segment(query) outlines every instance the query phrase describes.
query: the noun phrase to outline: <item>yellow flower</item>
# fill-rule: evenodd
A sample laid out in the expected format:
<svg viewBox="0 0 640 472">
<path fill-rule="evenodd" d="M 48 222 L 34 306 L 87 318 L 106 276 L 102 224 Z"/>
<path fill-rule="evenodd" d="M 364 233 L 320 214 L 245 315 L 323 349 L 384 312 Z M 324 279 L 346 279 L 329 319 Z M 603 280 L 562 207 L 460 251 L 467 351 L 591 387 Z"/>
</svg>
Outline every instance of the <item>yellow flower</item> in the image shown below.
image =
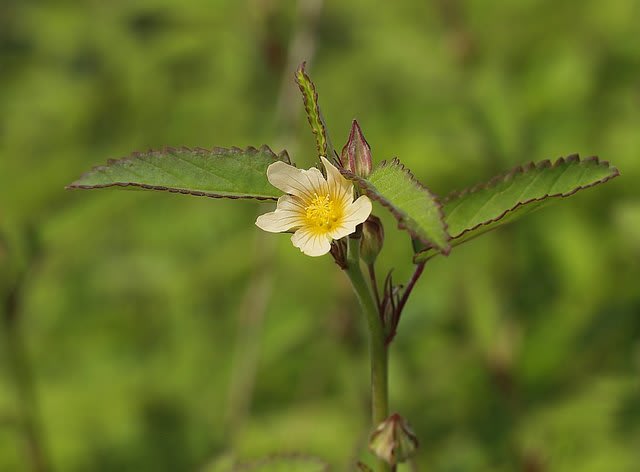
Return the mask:
<svg viewBox="0 0 640 472">
<path fill-rule="evenodd" d="M 270 183 L 287 194 L 279 198 L 275 211 L 259 216 L 256 221 L 257 226 L 268 232 L 276 232 L 295 231 L 291 238 L 293 245 L 309 256 L 321 256 L 330 251 L 331 241 L 342 238 L 354 232 L 357 225 L 364 222 L 372 211 L 372 204 L 368 197 L 362 195 L 354 201 L 354 193 L 353 184 L 342 176 L 337 168 L 332 165 L 326 158 L 321 157 L 327 176 L 326 180 L 319 169 L 314 167 L 308 170 L 302 170 L 280 161 L 271 164 L 267 170 L 267 177 Z"/>
</svg>

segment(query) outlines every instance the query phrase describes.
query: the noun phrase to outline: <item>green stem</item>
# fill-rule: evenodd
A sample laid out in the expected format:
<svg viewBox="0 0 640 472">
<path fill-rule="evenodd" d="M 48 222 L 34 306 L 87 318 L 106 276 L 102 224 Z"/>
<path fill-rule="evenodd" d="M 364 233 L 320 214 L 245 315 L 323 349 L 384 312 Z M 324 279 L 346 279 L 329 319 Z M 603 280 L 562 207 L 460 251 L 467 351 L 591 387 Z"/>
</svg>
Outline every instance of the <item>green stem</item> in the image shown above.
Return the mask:
<svg viewBox="0 0 640 472">
<path fill-rule="evenodd" d="M 374 428 L 385 420 L 388 415 L 388 378 L 387 374 L 388 364 L 388 351 L 386 346 L 383 326 L 370 289 L 364 277 L 360 266 L 359 255 L 360 239 L 349 239 L 348 248 L 347 268 L 345 271 L 351 282 L 355 291 L 362 309 L 367 319 L 369 331 L 369 340 L 371 369 L 372 419 Z M 379 464 L 379 471 L 390 471 L 388 464 L 381 460 Z"/>
</svg>

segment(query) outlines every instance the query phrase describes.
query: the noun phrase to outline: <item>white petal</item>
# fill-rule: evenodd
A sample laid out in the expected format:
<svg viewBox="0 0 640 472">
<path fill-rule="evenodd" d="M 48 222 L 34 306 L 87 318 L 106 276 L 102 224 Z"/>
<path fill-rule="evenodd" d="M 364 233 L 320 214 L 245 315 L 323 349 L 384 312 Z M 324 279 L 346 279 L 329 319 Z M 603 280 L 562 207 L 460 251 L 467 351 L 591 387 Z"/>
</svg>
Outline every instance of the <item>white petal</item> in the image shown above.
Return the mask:
<svg viewBox="0 0 640 472">
<path fill-rule="evenodd" d="M 340 225 L 330 232 L 330 236 L 334 239 L 339 239 L 348 235 L 354 232 L 357 225 L 364 222 L 368 217 L 372 210 L 372 205 L 370 199 L 366 196 L 363 195 L 347 207 Z"/>
<path fill-rule="evenodd" d="M 326 190 L 326 182 L 321 172 L 316 168 L 312 168 L 308 170 L 299 169 L 280 161 L 270 164 L 267 170 L 267 178 L 272 185 L 286 193 L 298 196 L 304 198 L 311 196 L 315 193 L 319 194 Z"/>
<path fill-rule="evenodd" d="M 301 206 L 298 198 L 285 195 L 279 198 L 275 211 L 261 215 L 257 219 L 255 224 L 262 229 L 269 232 L 281 232 L 302 226 L 304 223 L 304 210 Z"/>
<path fill-rule="evenodd" d="M 362 195 L 349 206 L 344 216 L 344 223 L 348 222 L 356 225 L 362 223 L 367 219 L 370 214 L 372 210 L 372 204 L 370 200 L 366 195 Z"/>
<path fill-rule="evenodd" d="M 318 235 L 311 232 L 307 229 L 301 228 L 292 235 L 291 240 L 294 246 L 299 248 L 304 254 L 314 257 L 324 255 L 330 251 L 331 244 L 331 239 L 325 234 Z"/>
<path fill-rule="evenodd" d="M 344 205 L 350 204 L 353 200 L 353 186 L 352 182 L 343 177 L 339 170 L 334 166 L 323 156 L 321 156 L 321 160 L 325 168 L 327 176 L 327 183 L 332 199 L 341 204 Z"/>
<path fill-rule="evenodd" d="M 284 210 L 288 210 L 300 212 L 302 214 L 306 213 L 306 206 L 304 201 L 300 197 L 288 195 L 284 195 L 278 199 L 278 208 Z"/>
<path fill-rule="evenodd" d="M 287 231 L 296 226 L 300 226 L 295 220 L 287 218 L 283 218 L 282 214 L 275 212 L 271 212 L 259 216 L 256 220 L 255 224 L 260 228 L 265 231 L 277 233 Z"/>
</svg>

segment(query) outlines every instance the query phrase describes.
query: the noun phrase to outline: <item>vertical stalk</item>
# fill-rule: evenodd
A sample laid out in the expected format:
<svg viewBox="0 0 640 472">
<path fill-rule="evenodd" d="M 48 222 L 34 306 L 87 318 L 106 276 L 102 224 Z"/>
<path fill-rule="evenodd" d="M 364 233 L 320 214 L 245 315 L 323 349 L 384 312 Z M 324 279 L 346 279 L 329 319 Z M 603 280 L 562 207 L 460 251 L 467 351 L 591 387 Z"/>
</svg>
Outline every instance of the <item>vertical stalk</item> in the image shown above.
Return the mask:
<svg viewBox="0 0 640 472">
<path fill-rule="evenodd" d="M 385 340 L 383 326 L 370 289 L 364 277 L 360 266 L 359 253 L 360 239 L 349 239 L 348 250 L 347 268 L 345 271 L 351 282 L 367 321 L 369 330 L 369 342 L 371 369 L 371 385 L 372 419 L 374 428 L 388 417 L 388 352 Z M 389 465 L 380 459 L 379 464 L 379 471 L 390 471 Z"/>
</svg>

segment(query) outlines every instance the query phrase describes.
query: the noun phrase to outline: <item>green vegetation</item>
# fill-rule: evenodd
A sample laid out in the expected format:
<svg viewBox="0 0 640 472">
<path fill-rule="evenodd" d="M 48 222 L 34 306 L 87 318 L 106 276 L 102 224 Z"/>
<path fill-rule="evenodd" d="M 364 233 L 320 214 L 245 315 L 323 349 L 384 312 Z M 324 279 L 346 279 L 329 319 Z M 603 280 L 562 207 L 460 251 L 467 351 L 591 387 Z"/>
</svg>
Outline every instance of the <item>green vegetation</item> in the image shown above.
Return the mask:
<svg viewBox="0 0 640 472">
<path fill-rule="evenodd" d="M 377 161 L 397 157 L 437 194 L 472 185 L 524 162 L 579 152 L 615 162 L 625 176 L 597 191 L 586 190 L 563 204 L 551 207 L 430 261 L 405 310 L 390 359 L 391 406 L 410 421 L 420 442 L 418 462 L 423 469 L 444 471 L 579 470 L 583 471 L 634 470 L 640 445 L 640 290 L 640 204 L 636 183 L 640 173 L 640 110 L 637 2 L 622 0 L 604 9 L 600 2 L 527 2 L 514 6 L 406 2 L 373 8 L 360 1 L 325 5 L 315 16 L 293 2 L 180 2 L 33 4 L 13 1 L 0 8 L 0 94 L 0 203 L 3 333 L 25 342 L 2 352 L 0 364 L 0 470 L 28 470 L 52 463 L 57 470 L 223 470 L 234 456 L 249 463 L 271 453 L 306 451 L 342 468 L 366 456 L 364 435 L 369 425 L 364 326 L 345 278 L 327 257 L 311 261 L 292 249 L 287 237 L 262 234 L 252 224 L 271 205 L 139 192 L 63 192 L 71 179 L 104 158 L 162 146 L 230 147 L 265 143 L 287 150 L 301 168 L 314 164 L 317 153 L 301 108 L 288 57 L 300 36 L 310 36 L 316 51 L 310 66 L 336 146 L 346 141 L 352 117 L 359 119 Z M 379 259 L 383 267 L 398 267 L 394 280 L 408 280 L 411 268 L 395 263 L 412 255 L 406 233 L 387 231 L 388 241 Z M 390 229 L 398 223 L 378 207 L 375 211 Z"/>
</svg>

